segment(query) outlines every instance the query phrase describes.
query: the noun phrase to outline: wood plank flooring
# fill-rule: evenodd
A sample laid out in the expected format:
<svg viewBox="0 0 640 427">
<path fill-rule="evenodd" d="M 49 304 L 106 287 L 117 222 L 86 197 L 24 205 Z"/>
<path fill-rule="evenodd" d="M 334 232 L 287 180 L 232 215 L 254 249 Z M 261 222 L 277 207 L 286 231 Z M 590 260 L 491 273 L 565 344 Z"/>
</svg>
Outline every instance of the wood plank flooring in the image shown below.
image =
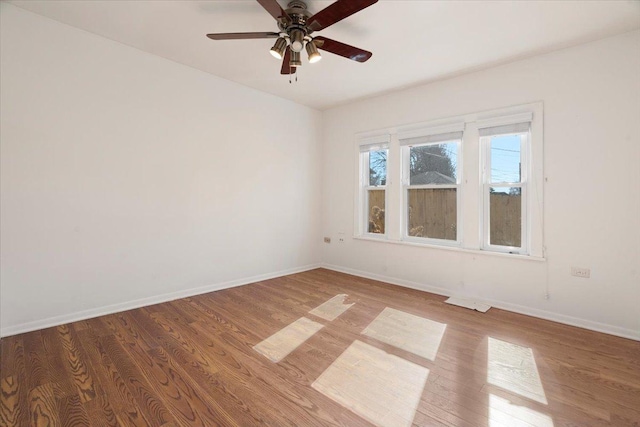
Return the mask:
<svg viewBox="0 0 640 427">
<path fill-rule="evenodd" d="M 444 304 L 444 297 L 321 269 L 1 339 L 0 344 L 0 426 L 334 426 L 369 426 L 373 425 L 311 387 L 313 383 L 356 339 L 430 370 L 413 421 L 414 426 L 509 427 L 513 425 L 548 425 L 539 420 L 552 420 L 552 426 L 640 426 L 640 342 L 620 338 L 494 309 L 484 314 Z M 360 333 L 387 307 L 448 325 L 433 362 Z M 488 381 L 488 338 L 532 349 L 547 405 L 515 392 Z M 303 316 L 325 325 L 322 329 L 278 363 L 274 363 L 251 348 Z M 307 313 L 338 294 L 349 294 L 344 303 L 356 303 L 336 319 L 331 322 Z"/>
</svg>

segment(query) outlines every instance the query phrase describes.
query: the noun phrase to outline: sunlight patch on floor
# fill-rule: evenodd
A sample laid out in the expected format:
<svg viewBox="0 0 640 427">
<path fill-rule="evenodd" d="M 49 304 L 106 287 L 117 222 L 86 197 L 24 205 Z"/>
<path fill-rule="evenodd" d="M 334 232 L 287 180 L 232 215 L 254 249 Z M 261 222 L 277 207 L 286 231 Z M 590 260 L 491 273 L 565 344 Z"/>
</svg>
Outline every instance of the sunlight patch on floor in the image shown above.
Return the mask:
<svg viewBox="0 0 640 427">
<path fill-rule="evenodd" d="M 427 368 L 420 366 L 362 342 L 356 340 L 331 364 L 311 386 L 315 389 L 379 427 L 398 427 L 411 426 L 429 372 Z"/>
<path fill-rule="evenodd" d="M 312 310 L 309 313 L 329 321 L 333 321 L 335 319 L 347 310 L 354 305 L 354 303 L 348 304 L 344 304 L 344 301 L 348 295 L 346 294 L 339 294 Z"/>
<path fill-rule="evenodd" d="M 547 401 L 534 357 L 532 349 L 489 337 L 488 340 L 488 362 L 487 381 L 491 384 L 546 405 Z"/>
<path fill-rule="evenodd" d="M 278 362 L 285 357 L 321 329 L 325 326 L 304 317 L 302 317 L 269 337 L 253 347 L 258 352 L 274 362 Z"/>
<path fill-rule="evenodd" d="M 430 360 L 434 362 L 447 325 L 387 307 L 367 327 L 362 333 L 363 334 Z"/>
<path fill-rule="evenodd" d="M 555 427 L 551 417 L 526 407 L 516 405 L 507 400 L 491 394 L 489 396 L 489 427 Z"/>
</svg>

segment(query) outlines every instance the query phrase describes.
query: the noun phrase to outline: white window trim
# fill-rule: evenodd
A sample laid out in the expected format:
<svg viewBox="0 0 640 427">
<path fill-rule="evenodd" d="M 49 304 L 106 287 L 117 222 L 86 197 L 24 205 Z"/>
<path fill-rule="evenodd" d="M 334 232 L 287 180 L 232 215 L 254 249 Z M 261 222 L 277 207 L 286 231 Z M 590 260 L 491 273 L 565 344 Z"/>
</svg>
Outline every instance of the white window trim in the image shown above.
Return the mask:
<svg viewBox="0 0 640 427">
<path fill-rule="evenodd" d="M 381 129 L 356 135 L 356 164 L 354 204 L 354 239 L 374 241 L 435 249 L 450 250 L 516 259 L 544 260 L 543 192 L 545 179 L 543 173 L 543 102 L 527 104 L 419 123 Z M 443 245 L 440 240 L 427 242 L 420 238 L 418 242 L 403 240 L 405 190 L 402 182 L 400 137 L 407 138 L 440 132 L 453 131 L 462 125 L 464 130 L 463 138 L 459 154 L 459 191 L 458 246 Z M 484 211 L 482 168 L 478 130 L 482 128 L 524 122 L 528 119 L 531 123 L 530 129 L 528 166 L 529 178 L 526 190 L 526 209 L 522 209 L 528 220 L 528 254 L 517 254 L 487 250 L 482 247 Z M 368 228 L 368 219 L 363 225 L 363 210 L 360 145 L 373 138 L 385 140 L 389 143 L 387 164 L 385 236 L 365 232 Z"/>
<path fill-rule="evenodd" d="M 398 130 L 397 135 L 398 140 L 405 140 L 413 138 L 444 134 L 464 131 L 465 122 L 458 120 L 446 124 L 414 126 L 406 126 Z"/>
<path fill-rule="evenodd" d="M 515 114 L 501 114 L 490 117 L 487 115 L 482 115 L 484 118 L 476 120 L 476 126 L 478 129 L 523 123 L 532 123 L 534 116 L 533 111 L 526 112 Z"/>
<path fill-rule="evenodd" d="M 384 243 L 410 247 L 421 248 L 427 250 L 431 249 L 470 254 L 477 255 L 482 255 L 490 257 L 528 261 L 544 262 L 546 259 L 542 257 L 531 256 L 527 255 L 488 251 L 451 246 L 426 244 L 422 242 L 418 243 L 412 242 L 371 238 L 367 236 L 357 235 L 353 235 L 354 240 Z"/>
</svg>

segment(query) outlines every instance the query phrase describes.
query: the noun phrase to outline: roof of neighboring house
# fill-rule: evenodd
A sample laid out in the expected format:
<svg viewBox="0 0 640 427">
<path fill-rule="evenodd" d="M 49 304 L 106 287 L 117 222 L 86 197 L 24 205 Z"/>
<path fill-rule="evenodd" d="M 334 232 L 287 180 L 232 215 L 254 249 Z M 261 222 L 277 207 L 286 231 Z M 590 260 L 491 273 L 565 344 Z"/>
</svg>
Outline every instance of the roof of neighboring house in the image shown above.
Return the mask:
<svg viewBox="0 0 640 427">
<path fill-rule="evenodd" d="M 456 180 L 453 178 L 445 175 L 436 171 L 428 171 L 411 177 L 411 185 L 418 185 L 441 184 L 455 184 Z"/>
</svg>

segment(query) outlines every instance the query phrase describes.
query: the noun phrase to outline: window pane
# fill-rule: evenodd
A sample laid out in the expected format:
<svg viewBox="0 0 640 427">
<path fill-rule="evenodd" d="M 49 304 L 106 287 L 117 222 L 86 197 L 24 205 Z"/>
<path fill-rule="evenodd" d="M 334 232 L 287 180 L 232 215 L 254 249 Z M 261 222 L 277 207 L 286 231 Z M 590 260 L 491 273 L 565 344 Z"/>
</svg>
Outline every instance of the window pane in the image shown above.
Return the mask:
<svg viewBox="0 0 640 427">
<path fill-rule="evenodd" d="M 504 136 L 495 136 L 491 138 L 491 183 L 501 182 L 510 183 L 521 182 L 521 135 L 506 135 Z"/>
<path fill-rule="evenodd" d="M 374 186 L 382 185 L 386 185 L 387 163 L 387 150 L 379 150 L 375 151 L 369 151 L 369 185 Z"/>
<path fill-rule="evenodd" d="M 450 240 L 457 240 L 457 203 L 456 189 L 408 189 L 408 228 L 407 232 L 409 236 Z"/>
<path fill-rule="evenodd" d="M 521 214 L 522 204 L 521 187 L 490 187 L 490 223 L 489 227 L 490 235 L 490 244 L 495 245 L 515 247 L 521 247 L 521 234 L 522 218 Z"/>
<path fill-rule="evenodd" d="M 457 141 L 452 143 L 435 144 L 411 147 L 410 152 L 410 185 L 447 184 L 456 184 L 458 147 Z"/>
<path fill-rule="evenodd" d="M 385 234 L 385 190 L 368 190 L 368 206 L 369 218 L 368 233 L 376 233 Z"/>
</svg>

